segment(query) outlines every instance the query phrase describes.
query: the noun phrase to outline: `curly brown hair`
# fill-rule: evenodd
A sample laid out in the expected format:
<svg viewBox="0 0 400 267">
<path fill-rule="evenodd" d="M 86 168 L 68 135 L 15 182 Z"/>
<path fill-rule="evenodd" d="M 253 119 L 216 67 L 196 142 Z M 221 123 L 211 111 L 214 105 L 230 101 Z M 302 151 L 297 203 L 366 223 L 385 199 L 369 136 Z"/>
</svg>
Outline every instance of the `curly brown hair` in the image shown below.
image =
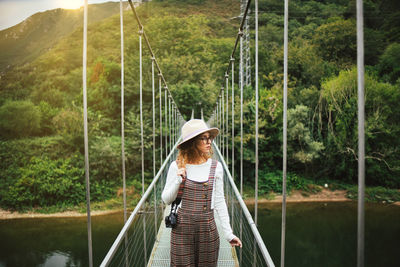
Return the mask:
<svg viewBox="0 0 400 267">
<path fill-rule="evenodd" d="M 200 151 L 199 150 L 196 145 L 197 138 L 194 138 L 180 145 L 178 155 L 176 160 L 178 165 L 178 168 L 182 168 L 187 164 L 196 164 L 202 161 L 203 160 L 207 160 L 212 157 L 213 153 L 212 147 L 211 149 L 210 147 L 210 152 L 206 154 L 205 154 Z"/>
</svg>

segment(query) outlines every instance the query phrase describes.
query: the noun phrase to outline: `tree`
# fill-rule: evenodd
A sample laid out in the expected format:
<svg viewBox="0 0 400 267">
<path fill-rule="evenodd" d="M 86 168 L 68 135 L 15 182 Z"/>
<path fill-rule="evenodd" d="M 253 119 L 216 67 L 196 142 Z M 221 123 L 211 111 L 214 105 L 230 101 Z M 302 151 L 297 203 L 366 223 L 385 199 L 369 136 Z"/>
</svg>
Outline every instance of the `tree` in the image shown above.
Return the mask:
<svg viewBox="0 0 400 267">
<path fill-rule="evenodd" d="M 41 118 L 41 114 L 39 108 L 35 106 L 32 102 L 28 101 L 7 101 L 4 105 L 0 107 L 0 136 L 9 139 L 14 138 L 25 137 L 35 135 L 39 133 L 40 129 Z"/>
<path fill-rule="evenodd" d="M 382 55 L 379 60 L 379 63 L 377 67 L 380 75 L 382 75 L 384 80 L 389 82 L 394 83 L 400 78 L 400 43 L 395 43 L 391 44 L 387 47 Z"/>
</svg>

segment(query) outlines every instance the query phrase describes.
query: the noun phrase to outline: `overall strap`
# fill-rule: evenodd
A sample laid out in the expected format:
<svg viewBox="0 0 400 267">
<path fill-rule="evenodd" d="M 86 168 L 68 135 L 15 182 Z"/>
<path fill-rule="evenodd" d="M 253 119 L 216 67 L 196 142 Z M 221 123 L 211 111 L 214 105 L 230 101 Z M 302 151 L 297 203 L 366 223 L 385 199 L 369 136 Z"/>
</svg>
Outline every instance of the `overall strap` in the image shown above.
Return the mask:
<svg viewBox="0 0 400 267">
<path fill-rule="evenodd" d="M 179 187 L 177 196 L 175 201 L 174 202 L 178 205 L 180 204 L 184 189 L 184 187 L 186 179 L 183 181 L 182 182 Z"/>
<path fill-rule="evenodd" d="M 212 159 L 212 163 L 210 169 L 209 177 L 209 181 L 212 185 L 215 177 L 215 175 L 216 169 L 218 161 L 214 159 Z"/>
</svg>

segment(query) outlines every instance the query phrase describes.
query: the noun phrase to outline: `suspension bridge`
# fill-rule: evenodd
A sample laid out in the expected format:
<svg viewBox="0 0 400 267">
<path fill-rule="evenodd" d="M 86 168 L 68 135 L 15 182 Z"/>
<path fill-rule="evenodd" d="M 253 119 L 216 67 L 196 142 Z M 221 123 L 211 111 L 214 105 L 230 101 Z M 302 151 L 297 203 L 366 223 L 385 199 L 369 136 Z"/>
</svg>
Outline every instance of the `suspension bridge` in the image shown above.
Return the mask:
<svg viewBox="0 0 400 267">
<path fill-rule="evenodd" d="M 124 225 L 100 266 L 169 266 L 170 230 L 166 228 L 163 220 L 169 209 L 161 200 L 161 193 L 164 187 L 169 165 L 177 156 L 177 145 L 180 141 L 180 129 L 185 121 L 171 93 L 137 12 L 134 3 L 128 1 L 139 28 L 140 101 L 142 197 L 128 218 L 126 200 L 125 156 L 124 129 L 124 46 L 123 23 L 123 6 L 120 0 L 121 60 L 121 143 L 124 213 Z M 221 133 L 213 143 L 214 158 L 221 162 L 224 170 L 224 192 L 233 231 L 242 241 L 243 248 L 232 248 L 226 240 L 221 240 L 218 266 L 275 266 L 265 243 L 260 234 L 257 227 L 258 169 L 258 0 L 254 0 L 255 44 L 254 72 L 256 109 L 255 114 L 255 197 L 254 220 L 242 199 L 243 188 L 243 86 L 251 84 L 251 72 L 249 38 L 249 17 L 251 0 L 241 0 L 241 21 L 231 55 L 227 62 L 228 67 L 222 75 L 222 85 L 212 114 L 207 123 L 220 129 Z M 358 236 L 357 262 L 359 266 L 364 266 L 364 140 L 364 65 L 363 36 L 363 17 L 362 0 L 357 0 L 357 36 L 358 98 L 359 163 Z M 143 68 L 142 63 L 143 39 L 150 55 L 152 79 L 153 179 L 145 192 L 144 177 L 143 99 Z M 288 72 L 288 0 L 285 0 L 284 17 L 284 35 L 283 132 L 283 188 L 280 266 L 285 266 L 286 189 L 287 143 L 287 94 Z M 87 33 L 88 1 L 85 0 L 84 11 L 83 52 L 83 87 L 84 133 L 86 188 L 89 266 L 93 266 L 90 204 L 90 183 L 88 145 L 86 60 L 87 56 Z M 235 152 L 233 137 L 237 134 L 234 127 L 235 113 L 235 70 L 234 66 L 237 59 L 239 65 L 240 113 L 240 127 L 239 132 L 241 144 L 239 153 Z M 240 158 L 240 173 L 235 176 L 234 172 L 235 168 L 234 163 L 238 153 Z M 160 158 L 161 166 L 156 168 L 156 157 Z M 156 119 L 156 108 L 157 103 L 159 116 Z M 158 91 L 156 87 L 156 74 L 158 78 Z M 240 182 L 237 188 L 234 177 Z M 156 156 L 156 150 L 161 152 Z M 156 104 L 156 95 L 159 100 Z"/>
</svg>

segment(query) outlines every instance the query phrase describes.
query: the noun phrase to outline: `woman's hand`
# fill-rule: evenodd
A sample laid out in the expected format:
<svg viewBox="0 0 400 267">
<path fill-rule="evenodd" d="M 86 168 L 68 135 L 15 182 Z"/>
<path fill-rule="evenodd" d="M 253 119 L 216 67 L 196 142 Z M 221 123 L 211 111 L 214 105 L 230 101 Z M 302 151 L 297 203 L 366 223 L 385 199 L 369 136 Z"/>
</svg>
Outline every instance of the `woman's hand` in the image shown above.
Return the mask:
<svg viewBox="0 0 400 267">
<path fill-rule="evenodd" d="M 232 239 L 229 243 L 230 243 L 232 247 L 236 246 L 240 246 L 241 249 L 242 247 L 242 243 L 240 239 L 236 237 Z"/>
<path fill-rule="evenodd" d="M 186 169 L 184 168 L 179 168 L 177 172 L 177 175 L 182 177 L 182 183 L 186 178 Z"/>
</svg>

